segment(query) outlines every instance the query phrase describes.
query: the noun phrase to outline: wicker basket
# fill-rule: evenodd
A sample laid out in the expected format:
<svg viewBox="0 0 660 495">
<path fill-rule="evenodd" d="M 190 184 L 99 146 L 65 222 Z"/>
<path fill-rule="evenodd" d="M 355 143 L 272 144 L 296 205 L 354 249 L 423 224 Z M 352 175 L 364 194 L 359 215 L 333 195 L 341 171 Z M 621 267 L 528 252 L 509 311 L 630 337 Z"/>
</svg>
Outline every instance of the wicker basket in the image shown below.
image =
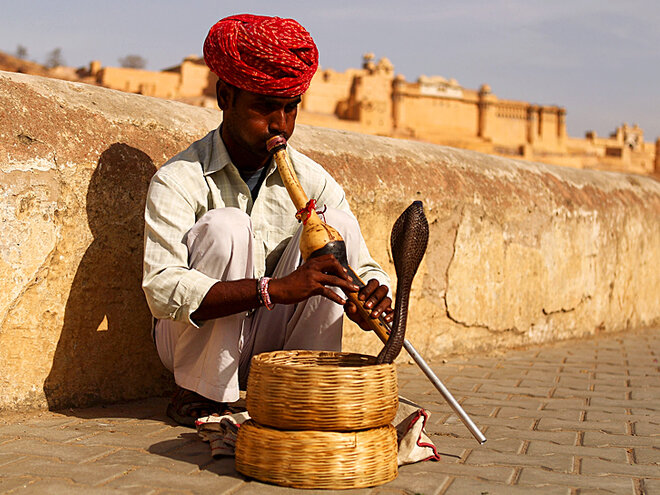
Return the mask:
<svg viewBox="0 0 660 495">
<path fill-rule="evenodd" d="M 252 419 L 259 424 L 285 430 L 350 431 L 363 430 L 388 425 L 394 418 L 398 405 L 397 373 L 393 364 L 375 365 L 375 357 L 358 354 L 320 351 L 276 351 L 255 356 L 252 360 L 247 389 L 247 409 Z"/>
<path fill-rule="evenodd" d="M 295 488 L 344 489 L 376 486 L 395 479 L 398 475 L 397 458 L 397 431 L 391 426 L 356 432 L 300 431 L 281 431 L 261 426 L 251 420 L 244 423 L 239 429 L 236 447 L 236 470 L 242 474 L 262 481 Z"/>
</svg>

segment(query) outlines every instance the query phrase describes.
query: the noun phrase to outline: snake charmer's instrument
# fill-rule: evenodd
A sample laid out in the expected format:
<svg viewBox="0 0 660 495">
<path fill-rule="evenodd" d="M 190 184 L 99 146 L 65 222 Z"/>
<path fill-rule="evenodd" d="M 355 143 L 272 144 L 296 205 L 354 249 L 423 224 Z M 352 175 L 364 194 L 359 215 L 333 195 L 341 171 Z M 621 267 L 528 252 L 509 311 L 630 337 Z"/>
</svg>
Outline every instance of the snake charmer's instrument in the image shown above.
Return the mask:
<svg viewBox="0 0 660 495">
<path fill-rule="evenodd" d="M 383 317 L 371 318 L 370 312 L 358 298 L 358 293 L 348 293 L 347 298 L 356 306 L 371 328 L 385 344 L 377 359 L 378 363 L 393 362 L 403 346 L 480 444 L 485 442 L 486 438 L 421 356 L 405 337 L 405 330 L 409 293 L 412 280 L 426 248 L 428 237 L 428 224 L 424 216 L 421 202 L 416 201 L 399 217 L 392 231 L 392 249 L 397 278 L 397 292 L 395 306 L 394 324 L 392 327 Z M 361 288 L 365 285 L 348 264 L 343 238 L 335 229 L 323 222 L 315 210 L 315 201 L 308 198 L 296 176 L 286 149 L 286 139 L 281 136 L 274 136 L 267 141 L 267 148 L 273 155 L 283 182 L 298 212 L 298 218 L 304 224 L 299 247 L 304 260 L 325 254 L 332 254 L 348 271 L 353 283 Z"/>
</svg>

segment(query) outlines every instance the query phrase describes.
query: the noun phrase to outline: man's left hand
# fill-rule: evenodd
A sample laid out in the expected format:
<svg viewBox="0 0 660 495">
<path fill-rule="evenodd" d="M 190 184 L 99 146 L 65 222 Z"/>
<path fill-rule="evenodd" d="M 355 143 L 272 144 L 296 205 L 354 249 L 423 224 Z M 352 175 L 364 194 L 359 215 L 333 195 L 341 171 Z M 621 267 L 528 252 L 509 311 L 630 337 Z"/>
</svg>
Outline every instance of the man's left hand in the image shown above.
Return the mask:
<svg viewBox="0 0 660 495">
<path fill-rule="evenodd" d="M 387 286 L 382 285 L 375 279 L 371 279 L 365 286 L 361 288 L 358 294 L 358 300 L 365 301 L 364 308 L 371 311 L 370 316 L 377 318 L 383 315 L 386 322 L 391 323 L 394 315 L 394 311 L 391 306 L 392 301 L 388 296 L 389 290 Z M 369 323 L 363 318 L 358 309 L 352 302 L 348 301 L 344 306 L 346 315 L 364 330 L 371 330 Z"/>
</svg>

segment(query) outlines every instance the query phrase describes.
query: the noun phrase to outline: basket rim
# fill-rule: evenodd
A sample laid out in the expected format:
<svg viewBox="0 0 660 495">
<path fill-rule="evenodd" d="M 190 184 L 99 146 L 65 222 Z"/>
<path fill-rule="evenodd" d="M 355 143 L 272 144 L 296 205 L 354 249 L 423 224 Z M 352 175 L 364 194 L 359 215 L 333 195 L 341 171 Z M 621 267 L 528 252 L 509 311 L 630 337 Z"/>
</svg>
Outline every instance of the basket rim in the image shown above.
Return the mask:
<svg viewBox="0 0 660 495">
<path fill-rule="evenodd" d="M 374 369 L 395 367 L 394 363 L 389 363 L 377 364 L 375 356 L 364 354 L 348 352 L 330 351 L 288 350 L 277 350 L 258 354 L 252 357 L 253 365 L 258 364 L 262 366 L 267 366 L 272 369 L 281 368 L 289 369 L 291 368 L 306 369 L 312 367 L 320 371 L 336 369 L 339 367 L 343 369 L 360 368 L 367 366 L 374 367 Z M 343 365 L 314 363 L 313 364 L 297 361 L 297 357 L 303 358 L 307 357 L 330 358 L 336 359 L 349 358 L 357 358 L 363 360 L 363 362 L 355 365 Z M 274 358 L 280 356 L 287 356 L 287 362 L 277 362 Z"/>
</svg>

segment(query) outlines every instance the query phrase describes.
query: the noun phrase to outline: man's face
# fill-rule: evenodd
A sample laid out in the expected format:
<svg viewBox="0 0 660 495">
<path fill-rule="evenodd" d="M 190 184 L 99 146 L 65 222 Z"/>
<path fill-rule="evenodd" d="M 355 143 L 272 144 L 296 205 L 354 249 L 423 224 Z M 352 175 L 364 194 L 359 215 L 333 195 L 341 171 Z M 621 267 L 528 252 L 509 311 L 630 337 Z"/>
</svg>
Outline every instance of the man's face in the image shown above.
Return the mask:
<svg viewBox="0 0 660 495">
<path fill-rule="evenodd" d="M 223 124 L 222 135 L 232 159 L 239 168 L 260 168 L 271 158 L 265 146 L 268 139 L 276 135 L 281 135 L 288 140 L 294 130 L 298 107 L 302 97 L 284 97 L 266 96 L 227 86 L 218 86 L 218 102 L 223 111 Z"/>
</svg>

